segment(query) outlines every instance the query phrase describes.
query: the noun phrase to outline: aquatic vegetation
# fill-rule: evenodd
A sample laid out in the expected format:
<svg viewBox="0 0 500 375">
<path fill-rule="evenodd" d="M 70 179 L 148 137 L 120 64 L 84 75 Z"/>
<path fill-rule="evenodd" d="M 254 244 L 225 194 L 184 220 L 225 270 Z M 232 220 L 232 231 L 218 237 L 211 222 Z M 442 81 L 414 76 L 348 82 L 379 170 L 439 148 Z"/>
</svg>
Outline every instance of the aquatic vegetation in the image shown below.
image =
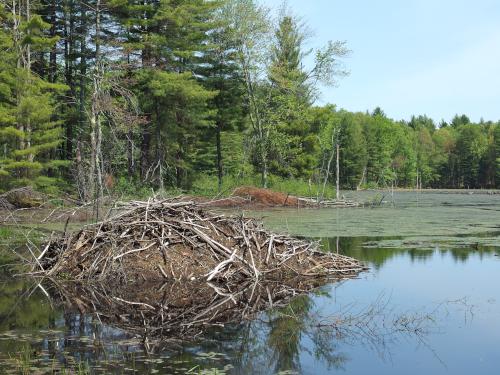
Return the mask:
<svg viewBox="0 0 500 375">
<path fill-rule="evenodd" d="M 500 232 L 490 234 L 486 232 L 484 236 L 451 237 L 449 236 L 434 236 L 412 237 L 406 237 L 403 239 L 382 239 L 369 241 L 364 243 L 362 247 L 375 249 L 380 248 L 409 249 L 436 250 L 468 249 L 474 251 L 490 251 L 495 248 L 500 248 Z"/>
<path fill-rule="evenodd" d="M 444 194 L 421 194 L 420 200 L 416 200 L 415 194 L 405 193 L 397 193 L 395 197 L 395 204 L 386 204 L 379 208 L 367 209 L 310 209 L 298 210 L 278 209 L 254 212 L 253 215 L 263 218 L 266 225 L 272 229 L 306 237 L 355 237 L 362 236 L 366 237 L 385 236 L 396 237 L 451 236 L 498 232 L 500 227 L 500 196 L 479 195 L 475 196 L 463 195 L 456 195 L 452 198 Z M 356 194 L 349 196 L 355 199 L 364 199 L 374 193 Z M 453 205 L 444 203 L 453 200 Z"/>
</svg>

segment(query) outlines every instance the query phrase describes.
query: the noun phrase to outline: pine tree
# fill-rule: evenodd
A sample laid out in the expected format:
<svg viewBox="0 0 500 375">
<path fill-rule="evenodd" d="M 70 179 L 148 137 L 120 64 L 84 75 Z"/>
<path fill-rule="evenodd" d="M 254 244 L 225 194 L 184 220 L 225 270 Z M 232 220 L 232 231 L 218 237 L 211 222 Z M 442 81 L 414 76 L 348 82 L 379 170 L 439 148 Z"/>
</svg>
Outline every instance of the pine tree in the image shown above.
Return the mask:
<svg viewBox="0 0 500 375">
<path fill-rule="evenodd" d="M 272 130 L 273 142 L 270 142 L 270 149 L 275 155 L 271 168 L 273 172 L 280 175 L 297 177 L 310 176 L 315 166 L 313 158 L 308 157 L 314 147 L 315 137 L 311 135 L 308 119 L 308 110 L 310 106 L 310 85 L 307 81 L 307 74 L 303 71 L 301 66 L 303 57 L 302 46 L 304 39 L 303 33 L 300 29 L 296 20 L 290 16 L 283 16 L 275 33 L 275 42 L 272 48 L 272 60 L 269 68 L 270 94 L 270 104 L 266 111 L 268 124 Z"/>
<path fill-rule="evenodd" d="M 340 177 L 342 186 L 352 189 L 356 188 L 363 176 L 364 169 L 367 161 L 366 146 L 362 126 L 359 119 L 353 115 L 345 114 L 342 119 L 341 123 L 340 142 L 341 147 L 340 150 Z"/>
<path fill-rule="evenodd" d="M 367 144 L 367 167 L 366 171 L 367 181 L 373 183 L 378 186 L 385 186 L 387 174 L 391 169 L 393 150 L 395 139 L 393 129 L 393 123 L 383 114 L 382 110 L 376 110 L 372 116 L 366 116 L 364 124 L 364 133 Z"/>
<path fill-rule="evenodd" d="M 55 39 L 45 37 L 44 32 L 49 26 L 40 17 L 32 12 L 29 3 L 25 3 L 26 7 L 10 17 L 6 14 L 5 9 L 0 9 L 1 24 L 0 47 L 5 58 L 2 62 L 0 109 L 0 141 L 4 144 L 2 159 L 1 174 L 8 177 L 5 185 L 35 183 L 48 189 L 58 174 L 58 168 L 67 164 L 57 158 L 54 152 L 62 143 L 62 129 L 55 116 L 56 108 L 54 93 L 63 89 L 63 86 L 46 82 L 31 70 L 32 54 L 47 51 L 55 43 Z M 11 30 L 10 35 L 5 32 L 6 28 Z"/>
<path fill-rule="evenodd" d="M 11 170 L 6 168 L 7 163 L 11 163 L 14 161 L 12 153 L 16 148 L 24 135 L 22 131 L 18 129 L 16 122 L 15 109 L 17 104 L 14 95 L 17 71 L 16 67 L 17 63 L 17 58 L 14 47 L 14 42 L 11 35 L 7 31 L 11 25 L 6 9 L 0 3 L 0 54 L 2 57 L 0 60 L 0 155 L 0 189 L 7 187 L 11 177 L 15 177 Z"/>
<path fill-rule="evenodd" d="M 120 21 L 123 26 L 121 36 L 134 87 L 147 123 L 143 128 L 141 146 L 141 172 L 143 180 L 150 180 L 162 189 L 166 180 L 170 185 L 188 186 L 193 177 L 191 173 L 196 157 L 196 141 L 207 131 L 211 114 L 208 102 L 215 94 L 205 87 L 203 83 L 204 66 L 207 62 L 204 55 L 209 47 L 208 34 L 214 28 L 212 15 L 219 3 L 200 0 L 137 1 L 131 0 L 112 0 L 111 4 L 113 8 L 113 13 Z"/>
<path fill-rule="evenodd" d="M 235 131 L 242 132 L 245 126 L 246 112 L 244 104 L 244 95 L 245 91 L 241 68 L 238 63 L 237 49 L 234 42 L 228 35 L 230 26 L 218 8 L 214 15 L 214 28 L 208 35 L 208 44 L 204 54 L 204 63 L 199 70 L 205 88 L 217 93 L 211 101 L 210 106 L 213 110 L 213 126 L 208 127 L 205 136 L 200 140 L 198 148 L 196 169 L 206 171 L 214 170 L 217 176 L 219 192 L 222 187 L 223 177 L 225 173 L 223 147 L 223 132 L 228 134 Z M 235 154 L 239 153 L 237 148 L 242 149 L 243 141 L 238 147 L 232 150 Z"/>
<path fill-rule="evenodd" d="M 480 127 L 476 124 L 460 125 L 456 148 L 456 152 L 458 161 L 458 169 L 460 185 L 466 188 L 476 188 L 480 187 L 480 182 L 479 178 L 480 166 L 481 161 L 487 149 L 487 140 Z"/>
<path fill-rule="evenodd" d="M 456 187 L 456 157 L 455 153 L 456 141 L 456 132 L 453 128 L 446 126 L 447 127 L 442 127 L 434 132 L 433 137 L 434 144 L 436 145 L 436 151 L 433 158 L 433 163 L 435 170 L 439 177 L 439 179 L 436 186 L 452 187 Z"/>
<path fill-rule="evenodd" d="M 495 124 L 494 134 L 494 138 L 493 142 L 494 146 L 493 145 L 495 157 L 493 160 L 493 167 L 496 172 L 495 175 L 495 184 L 496 188 L 500 188 L 500 123 Z"/>
</svg>

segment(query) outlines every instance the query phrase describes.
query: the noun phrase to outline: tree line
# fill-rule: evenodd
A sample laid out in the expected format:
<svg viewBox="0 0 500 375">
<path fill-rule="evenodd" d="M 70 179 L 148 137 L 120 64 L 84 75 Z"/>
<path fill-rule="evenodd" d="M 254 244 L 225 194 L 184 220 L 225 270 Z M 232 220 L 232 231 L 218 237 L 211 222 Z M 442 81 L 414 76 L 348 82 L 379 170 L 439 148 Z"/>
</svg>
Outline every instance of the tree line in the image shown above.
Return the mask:
<svg viewBox="0 0 500 375">
<path fill-rule="evenodd" d="M 98 198 L 118 184 L 166 189 L 175 188 L 189 190 L 197 180 L 211 181 L 221 189 L 226 178 L 258 177 L 259 184 L 267 187 L 274 177 L 304 182 L 316 186 L 331 184 L 335 175 L 333 159 L 338 149 L 340 185 L 345 188 L 400 186 L 405 187 L 486 188 L 500 187 L 500 124 L 482 121 L 475 125 L 464 114 L 437 125 L 427 116 L 414 116 L 408 121 L 393 121 L 379 107 L 370 113 L 352 113 L 329 105 L 315 106 L 322 85 L 335 85 L 348 73 L 344 63 L 350 52 L 345 42 L 332 40 L 320 49 L 307 49 L 311 33 L 307 26 L 285 6 L 275 14 L 253 0 L 10 0 L 0 2 L 0 190 L 28 184 L 49 192 L 64 190 L 76 191 L 83 201 Z"/>
</svg>

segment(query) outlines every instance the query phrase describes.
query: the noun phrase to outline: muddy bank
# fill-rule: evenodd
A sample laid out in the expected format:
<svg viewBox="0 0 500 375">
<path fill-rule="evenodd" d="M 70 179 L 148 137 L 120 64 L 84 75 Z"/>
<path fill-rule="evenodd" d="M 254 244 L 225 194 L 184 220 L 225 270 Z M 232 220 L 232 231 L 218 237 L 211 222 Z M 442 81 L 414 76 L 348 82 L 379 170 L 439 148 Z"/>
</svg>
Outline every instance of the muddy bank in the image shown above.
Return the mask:
<svg viewBox="0 0 500 375">
<path fill-rule="evenodd" d="M 235 207 L 252 207 L 256 208 L 277 207 L 309 207 L 312 205 L 310 201 L 292 195 L 274 191 L 269 189 L 260 188 L 248 186 L 243 186 L 235 189 L 229 197 L 220 199 L 202 201 L 201 203 L 208 207 L 217 207 L 222 208 L 226 207 L 230 208 Z"/>
</svg>

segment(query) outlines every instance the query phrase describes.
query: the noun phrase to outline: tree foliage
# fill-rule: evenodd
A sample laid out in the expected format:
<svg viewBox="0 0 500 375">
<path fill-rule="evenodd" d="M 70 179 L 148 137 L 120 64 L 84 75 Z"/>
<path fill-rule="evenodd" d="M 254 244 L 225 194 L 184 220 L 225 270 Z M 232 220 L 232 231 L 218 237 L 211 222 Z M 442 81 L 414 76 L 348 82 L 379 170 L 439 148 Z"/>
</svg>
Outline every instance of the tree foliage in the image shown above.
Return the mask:
<svg viewBox="0 0 500 375">
<path fill-rule="evenodd" d="M 310 186 L 332 183 L 336 177 L 332 161 L 338 149 L 340 185 L 345 188 L 402 186 L 411 187 L 484 188 L 500 187 L 500 124 L 489 121 L 472 122 L 468 116 L 461 114 L 438 124 L 425 115 L 414 115 L 407 122 L 390 119 L 379 106 L 370 113 L 354 113 L 339 109 L 333 104 L 317 105 L 321 86 L 335 86 L 349 73 L 343 62 L 350 52 L 345 41 L 330 41 L 317 50 L 307 47 L 311 35 L 305 23 L 284 6 L 276 15 L 255 0 L 107 0 L 71 1 L 53 0 L 13 1 L 0 3 L 0 189 L 4 190 L 19 184 L 31 184 L 47 190 L 66 189 L 77 191 L 83 200 L 99 198 L 104 192 L 122 186 L 161 189 L 190 189 L 196 180 L 216 179 L 221 190 L 226 175 L 231 179 L 260 177 L 263 186 L 275 178 L 304 180 Z"/>
</svg>

